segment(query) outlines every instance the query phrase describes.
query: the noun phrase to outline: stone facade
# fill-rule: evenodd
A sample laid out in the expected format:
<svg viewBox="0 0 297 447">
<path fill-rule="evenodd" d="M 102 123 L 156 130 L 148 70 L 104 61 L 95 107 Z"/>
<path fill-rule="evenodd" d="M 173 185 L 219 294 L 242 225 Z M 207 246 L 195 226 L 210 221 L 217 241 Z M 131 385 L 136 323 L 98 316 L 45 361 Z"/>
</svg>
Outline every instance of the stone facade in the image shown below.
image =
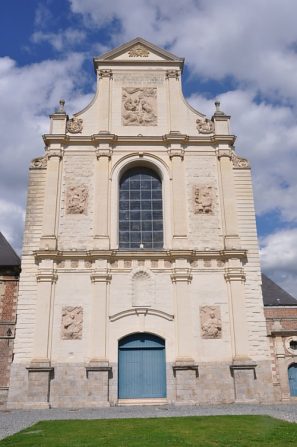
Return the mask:
<svg viewBox="0 0 297 447">
<path fill-rule="evenodd" d="M 220 110 L 219 104 L 210 120 L 190 107 L 182 96 L 181 79 L 183 60 L 141 39 L 135 40 L 93 60 L 100 88 L 91 104 L 69 121 L 62 102 L 61 108 L 51 116 L 50 132 L 44 136 L 46 151 L 45 156 L 31 163 L 19 299 L 18 321 L 9 399 L 9 407 L 92 407 L 137 402 L 169 402 L 174 404 L 247 401 L 268 402 L 274 399 L 271 359 L 262 301 L 260 268 L 249 162 L 234 154 L 235 137 L 229 131 L 229 117 Z M 119 205 L 119 189 L 125 174 L 139 169 L 153 172 L 150 185 L 157 179 L 161 183 L 162 207 L 156 214 L 162 215 L 163 245 L 149 248 L 142 242 L 135 248 L 123 249 L 119 236 L 119 223 L 122 210 Z M 118 390 L 124 373 L 119 364 L 119 343 L 131 334 L 152 334 L 163 341 L 166 368 L 162 379 L 166 389 L 160 398 L 136 396 L 120 399 Z M 76 311 L 74 330 L 68 320 Z"/>
</svg>

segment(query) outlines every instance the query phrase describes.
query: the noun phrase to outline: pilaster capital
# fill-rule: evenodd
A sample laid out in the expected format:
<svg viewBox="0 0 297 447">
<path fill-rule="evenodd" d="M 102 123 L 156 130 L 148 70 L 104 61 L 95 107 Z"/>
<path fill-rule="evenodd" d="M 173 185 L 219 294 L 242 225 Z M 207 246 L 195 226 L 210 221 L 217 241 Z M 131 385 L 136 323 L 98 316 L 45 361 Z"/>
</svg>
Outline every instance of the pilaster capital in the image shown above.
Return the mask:
<svg viewBox="0 0 297 447">
<path fill-rule="evenodd" d="M 92 283 L 102 282 L 107 284 L 111 282 L 112 276 L 109 271 L 110 270 L 104 270 L 102 271 L 94 271 L 91 275 L 91 279 Z"/>
<path fill-rule="evenodd" d="M 60 147 L 60 149 L 54 148 L 48 148 L 47 151 L 47 156 L 48 160 L 53 157 L 58 157 L 60 160 L 63 156 L 63 151 Z"/>
<path fill-rule="evenodd" d="M 96 149 L 96 156 L 99 161 L 100 157 L 108 157 L 110 159 L 111 157 L 113 152 L 112 148 L 108 147 L 104 147 L 106 148 L 100 148 Z"/>
<path fill-rule="evenodd" d="M 171 159 L 175 157 L 178 157 L 182 159 L 183 160 L 185 152 L 186 151 L 182 148 L 171 148 L 168 150 L 168 154 L 170 158 Z"/>
<path fill-rule="evenodd" d="M 243 268 L 226 267 L 224 275 L 226 281 L 228 282 L 235 281 L 245 282 L 246 276 L 244 271 Z"/>
<path fill-rule="evenodd" d="M 167 70 L 166 73 L 166 79 L 172 78 L 177 79 L 179 79 L 180 72 L 181 71 L 177 70 L 171 69 L 173 70 Z"/>
<path fill-rule="evenodd" d="M 172 270 L 171 279 L 173 283 L 180 282 L 184 282 L 189 283 L 193 280 L 192 279 L 191 269 L 185 268 L 175 268 Z"/>
<path fill-rule="evenodd" d="M 106 78 L 112 78 L 113 74 L 111 69 L 101 69 L 98 71 L 98 75 L 99 79 Z"/>
<path fill-rule="evenodd" d="M 39 271 L 36 276 L 37 282 L 43 282 L 56 283 L 58 278 L 58 276 L 55 271 L 51 270 L 52 271 L 47 271 L 43 270 L 45 271 Z"/>
</svg>

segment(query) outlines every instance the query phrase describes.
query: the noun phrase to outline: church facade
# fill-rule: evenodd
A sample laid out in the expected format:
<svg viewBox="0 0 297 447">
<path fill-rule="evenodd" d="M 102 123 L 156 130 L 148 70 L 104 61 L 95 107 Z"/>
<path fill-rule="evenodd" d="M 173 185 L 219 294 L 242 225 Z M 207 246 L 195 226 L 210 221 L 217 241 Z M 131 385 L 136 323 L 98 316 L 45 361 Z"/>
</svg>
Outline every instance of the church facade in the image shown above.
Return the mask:
<svg viewBox="0 0 297 447">
<path fill-rule="evenodd" d="M 261 288 L 261 278 L 250 168 L 249 162 L 234 151 L 235 136 L 230 133 L 229 120 L 217 101 L 211 119 L 193 109 L 184 99 L 181 86 L 183 59 L 138 38 L 95 59 L 94 64 L 98 82 L 95 98 L 85 109 L 69 118 L 64 110 L 64 101 L 51 117 L 49 134 L 44 135 L 45 155 L 31 162 L 26 221 L 18 306 L 18 316 L 8 403 L 8 407 L 93 407 L 105 405 L 164 403 L 187 404 L 246 402 L 268 402 L 279 399 L 273 388 L 271 357 L 266 329 Z"/>
</svg>

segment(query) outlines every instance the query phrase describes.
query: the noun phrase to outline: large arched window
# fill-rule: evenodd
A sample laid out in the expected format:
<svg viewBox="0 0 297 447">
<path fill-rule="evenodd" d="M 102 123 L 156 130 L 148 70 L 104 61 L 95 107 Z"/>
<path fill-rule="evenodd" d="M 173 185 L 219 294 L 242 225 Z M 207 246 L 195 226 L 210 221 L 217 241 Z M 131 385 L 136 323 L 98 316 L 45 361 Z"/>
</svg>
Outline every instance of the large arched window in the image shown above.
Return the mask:
<svg viewBox="0 0 297 447">
<path fill-rule="evenodd" d="M 119 247 L 123 249 L 158 249 L 163 248 L 163 227 L 162 194 L 162 184 L 160 178 L 153 170 L 146 167 L 134 167 L 124 173 L 120 181 L 119 212 Z"/>
</svg>

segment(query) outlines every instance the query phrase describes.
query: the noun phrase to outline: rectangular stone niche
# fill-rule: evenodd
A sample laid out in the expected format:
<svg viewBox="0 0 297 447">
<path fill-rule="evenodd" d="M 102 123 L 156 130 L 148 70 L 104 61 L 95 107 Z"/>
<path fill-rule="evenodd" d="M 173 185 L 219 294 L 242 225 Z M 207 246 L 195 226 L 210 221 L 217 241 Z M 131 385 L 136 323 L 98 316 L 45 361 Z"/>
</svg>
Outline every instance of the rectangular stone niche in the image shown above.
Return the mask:
<svg viewBox="0 0 297 447">
<path fill-rule="evenodd" d="M 54 367 L 28 367 L 28 398 L 29 406 L 36 408 L 49 408 L 50 386 L 50 381 L 53 377 L 54 371 Z"/>
<path fill-rule="evenodd" d="M 250 363 L 248 364 L 234 364 L 230 365 L 231 374 L 234 380 L 235 398 L 235 402 L 256 402 L 255 395 L 255 382 L 257 378 L 256 375 L 256 363 Z"/>
<path fill-rule="evenodd" d="M 108 366 L 86 366 L 87 385 L 88 405 L 95 407 L 104 406 L 109 406 L 109 380 L 112 376 L 112 367 Z"/>
</svg>

